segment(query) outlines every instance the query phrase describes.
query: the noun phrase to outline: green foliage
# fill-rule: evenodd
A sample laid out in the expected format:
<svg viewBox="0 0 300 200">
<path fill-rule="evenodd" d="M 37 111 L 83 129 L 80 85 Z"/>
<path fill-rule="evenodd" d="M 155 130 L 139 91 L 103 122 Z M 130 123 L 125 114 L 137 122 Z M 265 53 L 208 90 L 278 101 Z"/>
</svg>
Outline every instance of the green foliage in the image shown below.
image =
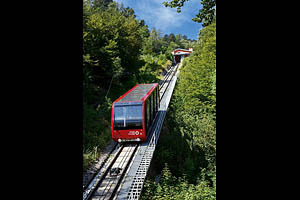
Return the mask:
<svg viewBox="0 0 300 200">
<path fill-rule="evenodd" d="M 96 88 L 102 88 L 104 89 L 109 87 L 112 78 L 112 76 L 115 82 L 121 81 L 129 73 L 134 73 L 138 68 L 137 61 L 139 58 L 140 52 L 139 50 L 142 46 L 142 37 L 141 33 L 145 32 L 145 27 L 142 27 L 133 14 L 133 10 L 126 8 L 119 8 L 116 3 L 109 4 L 105 10 L 92 7 L 88 4 L 84 4 L 84 16 L 83 45 L 83 53 L 84 60 L 83 65 L 85 73 L 86 72 L 93 78 L 89 80 L 89 85 L 94 89 L 93 94 L 99 96 L 101 92 Z M 87 89 L 85 86 L 83 90 Z"/>
<path fill-rule="evenodd" d="M 106 128 L 109 127 L 110 123 L 104 116 L 109 113 L 110 109 L 107 109 L 107 105 L 102 107 L 108 110 L 98 110 L 94 109 L 91 105 L 84 103 L 83 108 L 83 146 L 86 151 L 93 149 L 95 147 L 103 148 L 107 142 L 111 137 L 110 131 Z"/>
<path fill-rule="evenodd" d="M 111 100 L 125 91 L 119 89 L 111 94 L 110 90 L 115 90 L 115 88 L 120 88 L 127 89 L 137 83 L 134 73 L 140 68 L 139 60 L 140 52 L 143 43 L 142 36 L 147 35 L 146 26 L 141 24 L 135 17 L 133 9 L 123 7 L 118 5 L 110 0 L 97 0 L 93 1 L 85 0 L 83 3 L 83 99 L 84 103 L 83 108 L 83 136 L 84 164 L 85 169 L 93 161 L 89 154 L 96 146 L 100 151 L 111 139 L 110 126 Z"/>
<path fill-rule="evenodd" d="M 145 182 L 143 190 L 143 194 L 141 198 L 143 200 L 153 199 L 158 200 L 180 200 L 184 199 L 189 200 L 216 200 L 216 186 L 215 177 L 212 186 L 209 182 L 205 180 L 203 172 L 201 172 L 202 178 L 198 180 L 197 184 L 189 184 L 185 177 L 181 177 L 177 178 L 173 176 L 170 170 L 167 165 L 166 165 L 162 172 L 162 174 L 159 183 L 157 184 L 151 180 L 147 179 Z"/>
<path fill-rule="evenodd" d="M 170 33 L 170 35 L 166 34 L 162 38 L 160 31 L 155 29 L 153 29 L 150 33 L 149 37 L 145 38 L 142 54 L 147 55 L 145 54 L 150 54 L 154 56 L 159 56 L 160 54 L 164 54 L 168 60 L 172 60 L 172 57 L 171 52 L 175 49 L 180 48 L 187 49 L 194 46 L 194 45 L 196 41 L 194 40 L 187 39 L 187 37 L 177 33 L 176 37 L 173 33 Z"/>
<path fill-rule="evenodd" d="M 88 0 L 91 1 L 94 9 L 98 9 L 103 10 L 107 9 L 109 4 L 114 1 L 112 0 Z"/>
<path fill-rule="evenodd" d="M 147 55 L 142 55 L 141 58 L 144 62 L 144 64 L 139 70 L 137 76 L 138 82 L 142 83 L 146 80 L 149 82 L 158 82 L 160 79 L 159 74 L 164 70 L 165 70 L 163 66 L 167 62 L 165 57 L 163 54 L 157 55 L 159 56 L 154 56 L 150 54 L 145 54 Z"/>
<path fill-rule="evenodd" d="M 191 148 L 199 148 L 206 152 L 206 160 L 213 165 L 215 161 L 216 143 L 216 139 L 215 135 L 216 129 L 216 25 L 214 23 L 200 31 L 200 36 L 193 55 L 186 59 L 186 61 L 179 78 L 177 87 L 173 96 L 171 105 L 174 109 L 174 113 L 172 116 L 177 124 L 182 135 L 187 135 L 192 138 Z"/>
<path fill-rule="evenodd" d="M 161 179 L 158 184 L 151 180 L 151 176 L 147 181 L 144 187 L 143 194 L 143 199 L 205 199 L 209 200 L 216 199 L 216 24 L 213 23 L 200 31 L 198 40 L 194 47 L 194 53 L 189 57 L 185 58 L 170 105 L 168 109 L 165 125 L 159 140 L 157 148 L 154 154 L 154 161 L 157 169 L 162 171 Z"/>
<path fill-rule="evenodd" d="M 199 12 L 193 20 L 193 21 L 201 23 L 205 27 L 209 25 L 214 21 L 216 20 L 216 0 L 201 0 L 201 4 L 203 5 L 203 8 L 199 10 Z"/>
<path fill-rule="evenodd" d="M 85 171 L 95 159 L 94 155 L 93 157 L 95 146 L 99 150 L 103 149 L 106 145 L 111 139 L 111 135 L 109 126 L 110 124 L 106 117 L 111 110 L 111 103 L 109 99 L 107 99 L 106 103 L 102 106 L 97 109 L 90 105 L 84 102 L 83 109 L 83 170 Z"/>
<path fill-rule="evenodd" d="M 180 13 L 181 11 L 181 7 L 183 7 L 185 2 L 190 1 L 188 0 L 172 0 L 169 2 L 163 2 L 163 3 L 166 7 L 177 8 L 177 12 Z"/>
<path fill-rule="evenodd" d="M 84 172 L 90 167 L 88 166 L 92 166 L 90 165 L 95 161 L 95 157 L 94 157 L 92 152 L 87 152 L 89 153 L 83 153 L 83 172 Z"/>
<path fill-rule="evenodd" d="M 161 52 L 163 47 L 167 45 L 167 43 L 166 42 L 162 40 L 160 31 L 153 28 L 151 32 L 150 33 L 149 37 L 145 38 L 145 42 L 144 44 L 142 53 L 145 54 L 157 55 L 158 54 Z"/>
<path fill-rule="evenodd" d="M 193 20 L 193 21 L 197 22 L 202 23 L 202 26 L 205 27 L 212 23 L 212 22 L 216 20 L 216 0 L 201 0 L 200 4 L 201 3 L 203 7 L 199 10 L 199 12 Z M 163 3 L 166 7 L 177 8 L 177 12 L 180 13 L 181 11 L 181 7 L 183 7 L 185 2 L 190 1 L 188 0 L 172 0 L 169 2 L 163 2 Z"/>
</svg>

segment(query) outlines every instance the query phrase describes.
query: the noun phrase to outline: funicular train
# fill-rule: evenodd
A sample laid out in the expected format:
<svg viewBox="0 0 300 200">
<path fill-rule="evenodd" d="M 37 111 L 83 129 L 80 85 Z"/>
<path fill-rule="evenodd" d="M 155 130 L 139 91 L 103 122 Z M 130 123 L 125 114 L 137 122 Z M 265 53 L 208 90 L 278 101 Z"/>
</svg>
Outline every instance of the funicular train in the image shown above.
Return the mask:
<svg viewBox="0 0 300 200">
<path fill-rule="evenodd" d="M 130 90 L 115 101 L 113 102 L 112 109 L 111 122 L 112 138 L 115 142 L 140 141 L 146 141 L 149 134 L 158 110 L 160 103 L 159 90 L 159 86 L 157 82 L 152 84 L 139 84 L 135 86 Z"/>
</svg>

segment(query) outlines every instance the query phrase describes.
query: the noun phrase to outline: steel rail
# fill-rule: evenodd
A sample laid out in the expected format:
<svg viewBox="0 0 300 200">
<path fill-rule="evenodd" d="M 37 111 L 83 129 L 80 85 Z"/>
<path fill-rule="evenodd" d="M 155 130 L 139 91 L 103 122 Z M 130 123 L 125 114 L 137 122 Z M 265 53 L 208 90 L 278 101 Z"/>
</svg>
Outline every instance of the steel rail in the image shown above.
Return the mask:
<svg viewBox="0 0 300 200">
<path fill-rule="evenodd" d="M 105 163 L 108 166 L 103 166 L 99 171 L 92 181 L 91 182 L 87 189 L 87 190 L 84 191 L 83 196 L 83 200 L 88 200 L 94 192 L 97 187 L 98 189 L 98 185 L 102 182 L 104 178 L 107 174 L 108 173 L 108 169 L 110 169 L 122 151 L 124 147 L 124 145 L 121 145 L 115 153 L 112 158 L 113 159 Z"/>
<path fill-rule="evenodd" d="M 174 66 L 172 66 L 168 72 L 169 73 L 165 76 L 164 80 L 160 81 L 163 83 L 159 86 L 159 91 L 161 94 L 161 92 L 164 88 L 166 91 L 167 87 L 165 87 L 166 84 L 169 78 L 173 71 Z M 164 95 L 160 95 L 160 99 L 162 99 L 162 96 Z"/>
<path fill-rule="evenodd" d="M 162 89 L 165 85 L 166 84 L 168 79 L 174 70 L 174 69 L 176 66 L 177 65 L 173 66 L 170 68 L 170 69 L 162 82 L 164 82 L 160 85 L 160 89 Z"/>
<path fill-rule="evenodd" d="M 172 75 L 167 84 L 163 92 L 162 91 L 162 95 L 160 95 L 160 99 L 162 99 L 165 93 L 166 92 L 169 85 L 172 79 L 176 73 L 176 72 L 178 68 L 179 64 L 178 63 L 173 71 L 173 69 L 169 71 L 171 71 L 170 75 L 171 73 Z M 168 79 L 164 80 L 167 81 L 167 80 Z M 161 88 L 162 89 L 164 86 Z M 165 83 L 164 84 L 165 86 Z"/>
<path fill-rule="evenodd" d="M 115 180 L 112 180 L 107 183 L 109 184 L 107 184 L 102 192 L 102 194 L 106 194 L 104 196 L 104 198 L 110 193 L 106 192 L 106 193 L 104 192 L 108 190 L 109 191 L 114 183 Z M 130 153 L 130 151 L 125 151 L 125 156 L 122 157 L 120 162 L 118 166 L 116 167 L 118 168 L 120 167 L 120 163 L 122 163 L 122 165 Z M 120 153 L 119 157 L 121 155 Z M 109 185 L 109 189 L 108 187 Z"/>
<path fill-rule="evenodd" d="M 164 84 L 165 80 L 167 79 L 171 72 L 173 67 L 175 66 L 171 66 L 168 70 L 164 77 L 164 79 L 160 81 L 159 86 L 160 84 L 160 86 Z"/>
<path fill-rule="evenodd" d="M 166 75 L 165 75 L 163 80 L 160 81 L 159 86 L 159 90 L 163 87 L 166 82 L 166 81 L 170 75 L 172 71 L 172 67 L 173 69 L 174 67 L 173 65 L 168 71 Z"/>
<path fill-rule="evenodd" d="M 121 175 L 121 176 L 113 192 L 112 198 L 109 199 L 112 200 L 115 196 L 116 195 L 120 185 L 123 180 L 124 180 L 125 176 L 125 175 L 128 171 L 128 169 L 133 160 L 133 157 L 134 159 L 136 153 L 139 146 L 137 143 L 132 153 L 129 161 L 127 162 L 122 174 Z"/>
<path fill-rule="evenodd" d="M 129 165 L 134 157 L 135 153 L 138 148 L 139 144 L 135 144 L 127 143 L 129 144 L 124 144 L 122 149 L 119 154 L 118 154 L 110 165 L 106 170 L 105 173 L 102 178 L 97 184 L 93 191 L 92 191 L 87 199 L 109 199 L 109 200 L 113 199 L 124 177 Z M 122 171 L 120 175 L 114 176 L 108 175 L 108 172 L 114 167 L 122 167 Z M 106 184 L 104 187 L 101 185 Z M 121 156 L 122 152 L 124 155 Z M 120 158 L 120 160 L 117 159 Z"/>
<path fill-rule="evenodd" d="M 139 151 L 140 147 L 140 145 L 137 150 L 135 152 L 132 160 L 127 168 L 126 173 L 125 171 L 126 176 L 127 176 L 130 170 L 134 163 L 134 159 L 135 159 Z M 119 185 L 117 192 L 116 190 L 115 198 L 114 196 L 113 200 L 116 200 L 119 193 L 121 189 L 121 187 L 124 183 L 126 179 L 126 177 L 124 177 L 122 181 L 121 183 L 120 181 L 120 187 Z"/>
<path fill-rule="evenodd" d="M 83 187 L 83 192 L 85 192 L 86 191 L 88 187 L 97 175 L 98 173 L 103 167 L 106 163 L 109 158 L 114 151 L 115 151 L 119 144 L 117 143 L 115 143 L 113 147 L 109 152 L 108 154 L 102 162 L 99 168 L 92 176 L 88 182 L 89 183 L 86 183 Z"/>
</svg>

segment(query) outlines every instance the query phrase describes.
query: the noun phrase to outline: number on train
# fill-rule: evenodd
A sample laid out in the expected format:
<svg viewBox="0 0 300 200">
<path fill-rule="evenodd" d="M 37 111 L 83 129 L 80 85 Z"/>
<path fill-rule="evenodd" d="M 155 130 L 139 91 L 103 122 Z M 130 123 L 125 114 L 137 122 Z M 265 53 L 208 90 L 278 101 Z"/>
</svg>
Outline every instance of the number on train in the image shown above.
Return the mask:
<svg viewBox="0 0 300 200">
<path fill-rule="evenodd" d="M 115 142 L 138 141 L 146 141 L 149 134 L 155 118 L 158 111 L 160 101 L 159 92 L 159 86 L 157 82 L 152 84 L 139 84 L 134 87 L 115 101 L 113 102 L 111 120 L 112 138 Z"/>
</svg>

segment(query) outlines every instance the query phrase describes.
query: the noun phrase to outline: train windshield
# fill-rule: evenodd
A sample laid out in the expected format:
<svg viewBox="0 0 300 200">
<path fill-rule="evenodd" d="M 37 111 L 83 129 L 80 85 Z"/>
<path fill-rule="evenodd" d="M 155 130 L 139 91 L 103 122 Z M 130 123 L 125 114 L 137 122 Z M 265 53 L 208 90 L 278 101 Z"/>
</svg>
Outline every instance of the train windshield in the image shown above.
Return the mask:
<svg viewBox="0 0 300 200">
<path fill-rule="evenodd" d="M 142 122 L 143 118 L 142 113 L 142 106 L 141 104 L 139 105 L 115 105 L 114 108 L 114 115 L 113 120 L 114 118 L 113 127 L 115 130 L 134 129 L 142 129 Z"/>
</svg>

